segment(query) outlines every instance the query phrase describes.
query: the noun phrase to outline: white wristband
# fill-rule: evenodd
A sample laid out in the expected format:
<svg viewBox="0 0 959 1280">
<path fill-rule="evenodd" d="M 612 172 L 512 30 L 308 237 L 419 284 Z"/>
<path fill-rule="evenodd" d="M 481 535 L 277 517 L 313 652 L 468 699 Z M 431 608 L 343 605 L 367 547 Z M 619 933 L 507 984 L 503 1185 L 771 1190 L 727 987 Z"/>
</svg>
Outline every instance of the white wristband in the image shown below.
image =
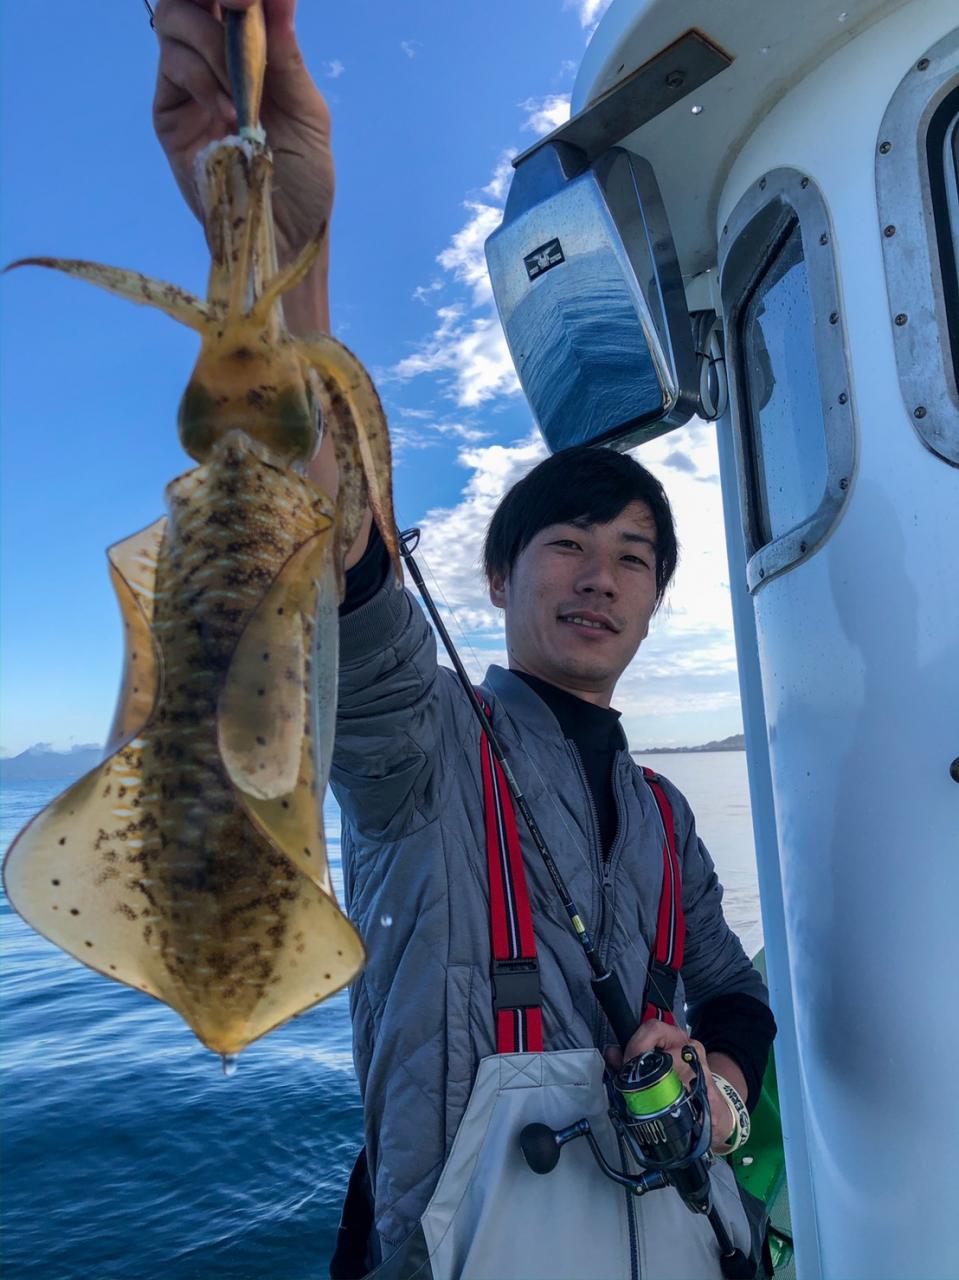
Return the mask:
<svg viewBox="0 0 959 1280">
<path fill-rule="evenodd" d="M 724 1154 L 728 1154 L 745 1144 L 749 1137 L 750 1131 L 750 1117 L 745 1104 L 735 1088 L 722 1076 L 714 1072 L 713 1077 L 715 1084 L 729 1107 L 733 1120 L 733 1130 L 726 1142 L 728 1149 Z"/>
</svg>

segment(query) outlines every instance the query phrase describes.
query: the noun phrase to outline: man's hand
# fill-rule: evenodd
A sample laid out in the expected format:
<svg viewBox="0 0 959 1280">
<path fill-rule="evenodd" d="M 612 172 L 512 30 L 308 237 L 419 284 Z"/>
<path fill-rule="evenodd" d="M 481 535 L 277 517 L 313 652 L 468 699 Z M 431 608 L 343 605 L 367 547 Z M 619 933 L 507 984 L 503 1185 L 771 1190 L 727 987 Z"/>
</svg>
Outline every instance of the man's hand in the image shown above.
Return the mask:
<svg viewBox="0 0 959 1280">
<path fill-rule="evenodd" d="M 296 39 L 294 20 L 296 0 L 263 0 L 269 51 L 261 116 L 275 162 L 274 214 L 281 262 L 287 261 L 331 217 L 334 183 L 328 108 L 307 70 Z M 154 125 L 177 182 L 187 202 L 197 217 L 201 216 L 192 165 L 200 149 L 232 132 L 236 123 L 226 69 L 222 9 L 247 10 L 256 0 L 157 0 L 155 22 L 161 48 L 154 106 Z"/>
<path fill-rule="evenodd" d="M 722 1149 L 735 1128 L 729 1106 L 715 1084 L 704 1047 L 700 1042 L 691 1039 L 685 1031 L 676 1026 L 656 1020 L 650 1020 L 642 1025 L 634 1034 L 626 1047 L 625 1054 L 615 1047 L 606 1049 L 606 1060 L 613 1069 L 619 1069 L 623 1063 L 655 1048 L 662 1049 L 671 1055 L 674 1068 L 683 1084 L 688 1087 L 693 1082 L 693 1070 L 681 1057 L 682 1050 L 689 1045 L 695 1050 L 704 1072 L 712 1121 L 712 1150 Z"/>
</svg>

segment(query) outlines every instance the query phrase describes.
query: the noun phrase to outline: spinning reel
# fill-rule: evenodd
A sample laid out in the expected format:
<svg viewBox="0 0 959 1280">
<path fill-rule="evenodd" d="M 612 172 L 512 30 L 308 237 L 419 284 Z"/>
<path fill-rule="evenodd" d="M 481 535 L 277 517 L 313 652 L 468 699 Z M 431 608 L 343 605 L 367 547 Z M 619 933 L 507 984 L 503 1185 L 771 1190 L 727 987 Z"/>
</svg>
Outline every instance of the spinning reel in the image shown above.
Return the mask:
<svg viewBox="0 0 959 1280">
<path fill-rule="evenodd" d="M 604 1156 L 586 1118 L 557 1131 L 537 1122 L 526 1126 L 519 1137 L 523 1154 L 532 1172 L 547 1174 L 556 1167 L 564 1144 L 584 1136 L 603 1175 L 638 1196 L 672 1185 L 692 1212 L 706 1215 L 718 1241 L 723 1275 L 729 1277 L 754 1277 L 757 1269 L 741 1251 L 736 1249 L 712 1201 L 709 1169 L 715 1158 L 710 1151 L 712 1129 L 705 1074 L 695 1050 L 686 1046 L 681 1055 L 695 1075 L 690 1089 L 685 1089 L 675 1071 L 669 1054 L 655 1049 L 629 1061 L 614 1078 L 609 1116 L 618 1135 L 641 1172 L 635 1173 L 612 1167 Z"/>
</svg>

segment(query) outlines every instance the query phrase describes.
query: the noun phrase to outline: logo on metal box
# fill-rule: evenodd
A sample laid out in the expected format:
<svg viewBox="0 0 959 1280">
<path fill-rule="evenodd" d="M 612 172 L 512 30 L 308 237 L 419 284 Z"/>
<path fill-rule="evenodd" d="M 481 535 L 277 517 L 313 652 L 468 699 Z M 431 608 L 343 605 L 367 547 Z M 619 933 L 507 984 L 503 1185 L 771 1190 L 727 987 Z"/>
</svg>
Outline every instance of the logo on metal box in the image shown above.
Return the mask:
<svg viewBox="0 0 959 1280">
<path fill-rule="evenodd" d="M 555 238 L 540 246 L 524 257 L 524 262 L 530 280 L 534 280 L 552 268 L 564 262 L 565 258 L 559 239 Z"/>
</svg>

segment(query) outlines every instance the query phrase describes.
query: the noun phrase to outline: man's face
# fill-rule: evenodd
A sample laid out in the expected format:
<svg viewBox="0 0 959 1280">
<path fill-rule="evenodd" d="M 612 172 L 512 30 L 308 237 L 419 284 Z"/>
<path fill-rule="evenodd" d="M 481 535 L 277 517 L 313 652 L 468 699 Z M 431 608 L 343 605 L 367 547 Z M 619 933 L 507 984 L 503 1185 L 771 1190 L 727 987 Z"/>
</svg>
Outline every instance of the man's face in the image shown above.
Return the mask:
<svg viewBox="0 0 959 1280">
<path fill-rule="evenodd" d="M 577 522 L 551 525 L 541 530 L 518 556 L 507 579 L 494 574 L 490 584 L 491 602 L 504 609 L 509 665 L 599 705 L 609 705 L 615 684 L 645 638 L 656 601 L 656 530 L 648 504 L 635 500 L 609 523 L 592 525 Z"/>
</svg>

